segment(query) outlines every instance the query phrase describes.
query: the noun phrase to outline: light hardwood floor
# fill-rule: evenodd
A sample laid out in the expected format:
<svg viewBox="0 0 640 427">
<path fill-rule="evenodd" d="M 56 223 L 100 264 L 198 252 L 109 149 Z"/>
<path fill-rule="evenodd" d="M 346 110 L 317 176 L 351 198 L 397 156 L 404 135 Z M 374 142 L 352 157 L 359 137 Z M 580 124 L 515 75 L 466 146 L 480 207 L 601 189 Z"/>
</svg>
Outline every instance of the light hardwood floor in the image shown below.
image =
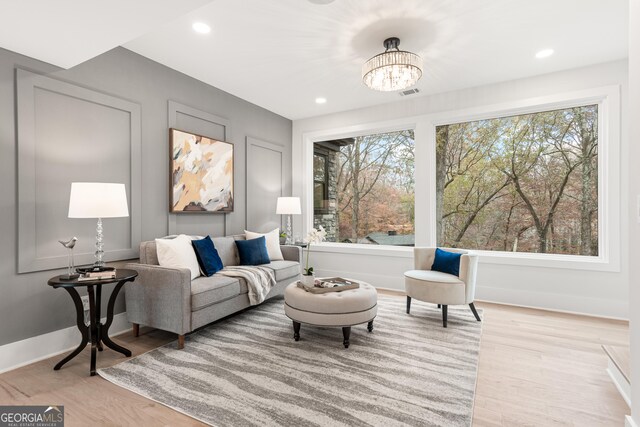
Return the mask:
<svg viewBox="0 0 640 427">
<path fill-rule="evenodd" d="M 628 408 L 605 372 L 607 361 L 601 344 L 622 345 L 628 344 L 628 324 L 624 322 L 477 302 L 476 307 L 483 309 L 483 327 L 473 422 L 473 426 L 622 426 Z M 88 377 L 89 354 L 86 350 L 60 371 L 55 372 L 51 369 L 61 356 L 43 361 L 0 375 L 0 404 L 65 404 L 66 426 L 109 425 L 153 426 L 202 425 L 195 420 L 112 384 L 98 376 Z M 142 328 L 139 339 L 128 333 L 116 337 L 136 355 L 177 339 L 174 334 Z M 123 356 L 108 349 L 98 355 L 98 367 L 106 367 L 124 360 Z M 421 302 L 415 301 L 411 309 L 419 309 Z"/>
</svg>

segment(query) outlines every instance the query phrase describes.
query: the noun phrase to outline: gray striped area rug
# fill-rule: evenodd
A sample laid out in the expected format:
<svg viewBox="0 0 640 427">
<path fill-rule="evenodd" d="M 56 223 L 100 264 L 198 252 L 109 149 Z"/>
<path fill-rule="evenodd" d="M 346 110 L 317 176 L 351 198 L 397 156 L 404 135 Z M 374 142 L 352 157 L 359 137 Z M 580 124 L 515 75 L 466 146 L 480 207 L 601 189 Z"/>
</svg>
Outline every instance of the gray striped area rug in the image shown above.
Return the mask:
<svg viewBox="0 0 640 427">
<path fill-rule="evenodd" d="M 440 426 L 466 426 L 471 425 L 481 328 L 467 307 L 450 307 L 448 328 L 442 328 L 440 311 L 434 305 L 414 301 L 411 315 L 405 314 L 405 299 L 381 296 L 373 333 L 367 332 L 366 324 L 352 327 L 349 349 L 343 348 L 341 328 L 321 328 L 302 325 L 300 342 L 293 341 L 292 322 L 284 315 L 283 300 L 279 298 L 211 325 L 187 337 L 184 350 L 177 350 L 174 342 L 109 368 L 98 370 L 101 376 L 111 382 L 211 425 L 218 426 Z"/>
</svg>

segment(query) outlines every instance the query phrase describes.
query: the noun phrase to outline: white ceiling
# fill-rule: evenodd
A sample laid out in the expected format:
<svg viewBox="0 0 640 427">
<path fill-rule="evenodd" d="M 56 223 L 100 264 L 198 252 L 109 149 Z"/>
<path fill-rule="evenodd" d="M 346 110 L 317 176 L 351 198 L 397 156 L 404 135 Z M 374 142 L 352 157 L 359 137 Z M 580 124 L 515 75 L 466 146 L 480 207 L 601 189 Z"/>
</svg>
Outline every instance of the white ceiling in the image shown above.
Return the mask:
<svg viewBox="0 0 640 427">
<path fill-rule="evenodd" d="M 379 93 L 366 88 L 361 81 L 361 67 L 364 61 L 383 50 L 382 41 L 394 35 L 401 38 L 401 48 L 419 53 L 424 59 L 424 76 L 417 86 L 421 91 L 420 96 L 514 79 L 623 58 L 627 57 L 628 0 L 337 0 L 325 6 L 302 0 L 111 0 L 102 2 L 85 0 L 3 0 L 0 15 L 0 46 L 66 68 L 74 66 L 119 45 L 291 119 L 302 118 L 400 100 L 398 93 Z M 198 20 L 212 26 L 211 34 L 196 34 L 190 26 Z M 540 60 L 533 57 L 542 48 L 554 48 L 554 56 Z M 327 97 L 327 104 L 318 105 L 313 101 L 318 97 Z"/>
<path fill-rule="evenodd" d="M 109 0 L 105 1 L 71 0 L 5 0 L 0 3 L 0 47 L 65 68 L 70 68 L 151 31 L 160 25 L 207 3 L 212 0 Z"/>
<path fill-rule="evenodd" d="M 339 0 L 327 5 L 317 5 L 305 0 L 217 0 L 124 45 L 129 49 L 291 119 L 302 118 L 400 100 L 398 93 L 379 93 L 366 88 L 361 81 L 361 67 L 364 61 L 383 50 L 382 41 L 391 36 L 401 37 L 401 48 L 419 53 L 424 58 L 425 72 L 417 86 L 424 95 L 508 80 L 627 57 L 628 0 Z M 194 33 L 190 27 L 194 21 L 203 21 L 212 27 L 211 33 L 204 35 Z M 535 53 L 544 48 L 553 48 L 556 54 L 543 60 L 535 59 Z M 327 97 L 327 104 L 316 105 L 315 97 Z"/>
</svg>

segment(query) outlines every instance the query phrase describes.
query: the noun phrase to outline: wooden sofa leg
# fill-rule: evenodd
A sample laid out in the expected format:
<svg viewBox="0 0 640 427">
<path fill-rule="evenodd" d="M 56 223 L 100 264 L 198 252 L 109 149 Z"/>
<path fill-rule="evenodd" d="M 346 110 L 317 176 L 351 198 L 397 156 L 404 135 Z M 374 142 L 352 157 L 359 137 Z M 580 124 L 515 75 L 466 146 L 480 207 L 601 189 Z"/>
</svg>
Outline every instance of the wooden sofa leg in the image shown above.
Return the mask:
<svg viewBox="0 0 640 427">
<path fill-rule="evenodd" d="M 442 307 L 442 311 L 443 327 L 446 328 L 447 326 L 447 319 L 448 305 L 444 305 L 443 303 Z"/>
<path fill-rule="evenodd" d="M 184 349 L 185 340 L 185 336 L 183 335 L 178 335 L 178 349 Z"/>
<path fill-rule="evenodd" d="M 407 296 L 406 305 L 406 313 L 409 314 L 410 312 L 411 301 L 411 297 L 409 296 Z"/>
<path fill-rule="evenodd" d="M 135 323 L 132 323 L 132 329 L 134 338 L 135 337 L 139 337 L 139 324 Z"/>
</svg>

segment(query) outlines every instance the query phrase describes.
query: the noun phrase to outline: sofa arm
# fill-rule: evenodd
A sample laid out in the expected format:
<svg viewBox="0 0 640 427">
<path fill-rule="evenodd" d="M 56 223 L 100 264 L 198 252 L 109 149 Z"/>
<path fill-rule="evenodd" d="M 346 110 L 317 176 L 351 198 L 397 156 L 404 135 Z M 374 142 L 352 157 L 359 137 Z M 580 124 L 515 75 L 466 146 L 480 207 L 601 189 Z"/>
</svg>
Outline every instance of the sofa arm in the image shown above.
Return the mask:
<svg viewBox="0 0 640 427">
<path fill-rule="evenodd" d="M 138 276 L 135 281 L 126 284 L 125 298 L 127 318 L 129 322 L 135 323 L 183 335 L 191 331 L 191 275 L 189 269 L 169 268 L 154 265 L 131 263 L 124 267 L 138 272 Z"/>
<path fill-rule="evenodd" d="M 302 259 L 302 249 L 300 246 L 292 245 L 281 245 L 280 247 L 283 255 L 284 260 L 295 261 L 300 263 Z"/>
</svg>

